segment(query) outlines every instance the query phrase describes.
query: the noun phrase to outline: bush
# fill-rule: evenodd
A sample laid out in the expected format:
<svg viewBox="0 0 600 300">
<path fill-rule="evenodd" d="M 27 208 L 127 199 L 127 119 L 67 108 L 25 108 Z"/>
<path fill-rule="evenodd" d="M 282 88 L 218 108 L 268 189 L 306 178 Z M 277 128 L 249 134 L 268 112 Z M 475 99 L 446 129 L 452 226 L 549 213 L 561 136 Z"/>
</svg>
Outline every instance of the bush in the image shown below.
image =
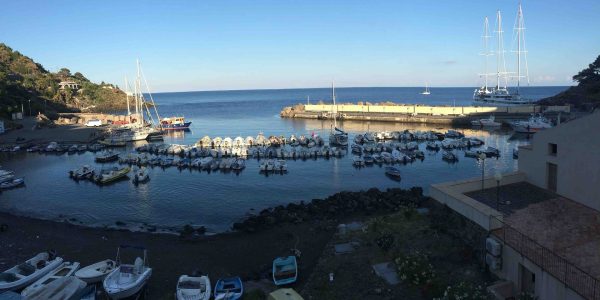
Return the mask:
<svg viewBox="0 0 600 300">
<path fill-rule="evenodd" d="M 442 298 L 438 298 L 441 300 L 485 300 L 489 299 L 489 296 L 482 286 L 476 286 L 471 283 L 467 282 L 460 282 L 459 284 L 452 286 L 448 286 L 444 293 Z"/>
<path fill-rule="evenodd" d="M 399 275 L 401 280 L 406 283 L 419 287 L 423 286 L 432 282 L 435 277 L 435 272 L 431 263 L 430 263 L 427 255 L 416 250 L 414 253 L 406 255 L 402 255 L 395 260 L 395 261 L 398 266 Z"/>
</svg>

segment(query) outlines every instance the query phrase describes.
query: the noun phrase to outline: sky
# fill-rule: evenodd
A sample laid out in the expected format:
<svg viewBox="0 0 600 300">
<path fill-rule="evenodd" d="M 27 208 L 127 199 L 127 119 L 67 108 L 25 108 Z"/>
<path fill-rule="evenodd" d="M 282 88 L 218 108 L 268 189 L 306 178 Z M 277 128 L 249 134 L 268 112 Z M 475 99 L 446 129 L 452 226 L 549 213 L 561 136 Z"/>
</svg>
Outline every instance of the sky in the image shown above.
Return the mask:
<svg viewBox="0 0 600 300">
<path fill-rule="evenodd" d="M 483 59 L 480 55 L 483 18 L 489 15 L 491 27 L 495 22 L 496 10 L 501 10 L 503 17 L 507 68 L 514 71 L 516 58 L 510 51 L 518 0 L 475 0 L 309 1 L 276 0 L 206 1 L 60 1 L 0 0 L 0 41 L 37 61 L 53 72 L 65 66 L 73 72 L 79 71 L 95 82 L 105 81 L 123 86 L 125 76 L 135 77 L 136 59 L 140 60 L 149 85 L 154 92 L 212 90 L 327 87 L 334 79 L 337 86 L 424 86 L 477 86 L 482 82 L 478 75 L 483 72 Z M 600 26 L 600 0 L 523 0 L 530 81 L 533 86 L 556 85 L 573 85 L 571 77 L 594 60 L 600 53 L 600 39 L 596 31 Z"/>
</svg>

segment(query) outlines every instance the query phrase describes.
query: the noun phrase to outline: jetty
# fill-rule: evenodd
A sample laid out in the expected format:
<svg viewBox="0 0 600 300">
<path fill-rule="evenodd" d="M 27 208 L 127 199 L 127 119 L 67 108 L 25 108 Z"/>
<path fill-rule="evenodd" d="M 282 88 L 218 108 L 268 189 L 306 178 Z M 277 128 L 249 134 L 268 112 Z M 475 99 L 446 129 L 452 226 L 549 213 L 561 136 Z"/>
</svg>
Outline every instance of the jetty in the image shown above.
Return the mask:
<svg viewBox="0 0 600 300">
<path fill-rule="evenodd" d="M 535 105 L 494 107 L 480 106 L 430 106 L 414 104 L 398 104 L 389 102 L 374 104 L 360 102 L 356 104 L 299 104 L 292 107 L 284 107 L 280 113 L 281 118 L 320 119 L 332 119 L 334 115 L 332 112 L 337 112 L 337 119 L 342 120 L 395 122 L 404 123 L 423 123 L 449 125 L 470 125 L 471 121 L 494 115 L 498 121 L 507 123 L 512 120 L 528 118 L 532 114 L 542 113 L 550 117 L 556 117 L 560 114 L 570 114 L 570 106 L 551 106 Z"/>
</svg>

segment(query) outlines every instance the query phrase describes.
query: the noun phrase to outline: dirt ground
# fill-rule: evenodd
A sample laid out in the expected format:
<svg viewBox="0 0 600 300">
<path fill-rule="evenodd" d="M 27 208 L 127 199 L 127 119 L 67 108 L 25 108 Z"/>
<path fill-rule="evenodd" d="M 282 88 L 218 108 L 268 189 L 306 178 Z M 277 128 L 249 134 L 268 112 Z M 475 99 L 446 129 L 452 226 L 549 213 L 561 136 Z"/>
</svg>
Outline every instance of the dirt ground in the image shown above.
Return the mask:
<svg viewBox="0 0 600 300">
<path fill-rule="evenodd" d="M 289 224 L 255 233 L 231 233 L 200 237 L 193 241 L 185 241 L 175 235 L 163 234 L 139 233 L 85 227 L 0 213 L 0 223 L 8 226 L 4 232 L 0 232 L 0 270 L 5 270 L 29 258 L 42 251 L 53 249 L 67 261 L 78 261 L 83 266 L 109 258 L 114 259 L 118 246 L 123 244 L 145 246 L 148 250 L 148 262 L 153 271 L 148 287 L 148 299 L 173 299 L 177 278 L 183 274 L 189 274 L 196 270 L 208 275 L 213 283 L 222 276 L 241 276 L 243 281 L 265 279 L 262 284 L 254 284 L 268 290 L 275 289 L 268 277 L 274 257 L 292 254 L 290 250 L 295 247 L 301 251 L 299 262 L 299 281 L 293 286 L 297 291 L 303 286 L 321 254 L 326 243 L 330 240 L 333 233 L 334 224 L 318 223 Z M 125 262 L 134 259 L 135 252 L 123 258 Z"/>
<path fill-rule="evenodd" d="M 0 144 L 16 144 L 18 139 L 24 139 L 19 141 L 19 143 L 45 143 L 49 142 L 70 143 L 86 143 L 96 138 L 99 133 L 103 129 L 97 128 L 87 127 L 83 125 L 58 125 L 54 127 L 45 127 L 37 129 L 35 128 L 36 120 L 32 116 L 16 122 L 23 125 L 23 128 L 6 132 L 4 134 L 0 134 Z"/>
</svg>

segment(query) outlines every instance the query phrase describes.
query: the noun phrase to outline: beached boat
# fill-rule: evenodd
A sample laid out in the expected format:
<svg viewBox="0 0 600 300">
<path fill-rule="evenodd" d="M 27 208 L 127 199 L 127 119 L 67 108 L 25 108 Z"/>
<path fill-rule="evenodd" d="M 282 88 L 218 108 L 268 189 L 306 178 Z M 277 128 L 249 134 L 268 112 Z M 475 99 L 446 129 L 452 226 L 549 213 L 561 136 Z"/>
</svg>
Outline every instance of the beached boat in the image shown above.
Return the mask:
<svg viewBox="0 0 600 300">
<path fill-rule="evenodd" d="M 281 285 L 290 284 L 296 282 L 298 274 L 298 268 L 296 258 L 295 256 L 289 256 L 287 257 L 279 257 L 274 260 L 272 264 L 272 268 L 273 278 L 274 284 L 278 286 Z"/>
<path fill-rule="evenodd" d="M 303 300 L 305 299 L 294 290 L 295 289 L 289 288 L 281 288 L 283 289 L 278 289 L 270 293 L 267 299 L 268 300 Z"/>
<path fill-rule="evenodd" d="M 70 276 L 65 276 L 52 281 L 35 291 L 30 293 L 22 299 L 35 300 L 41 299 L 48 300 L 57 300 L 74 299 L 80 300 L 96 299 L 90 297 L 85 291 L 86 283 L 76 277 Z M 84 298 L 87 294 L 88 298 Z"/>
<path fill-rule="evenodd" d="M 165 117 L 167 118 L 162 118 L 160 122 L 160 127 L 164 130 L 186 130 L 190 128 L 191 122 L 186 122 L 184 117 Z"/>
<path fill-rule="evenodd" d="M 176 289 L 176 296 L 177 300 L 209 300 L 211 296 L 211 284 L 208 276 L 204 276 L 196 277 L 185 275 L 179 277 Z"/>
<path fill-rule="evenodd" d="M 31 299 L 31 295 L 43 289 L 50 283 L 60 278 L 72 276 L 79 267 L 80 266 L 79 262 L 62 262 L 59 266 L 42 277 L 35 282 L 24 289 L 21 293 L 23 297 Z"/>
<path fill-rule="evenodd" d="M 78 278 L 88 283 L 95 283 L 100 282 L 110 273 L 115 269 L 117 265 L 115 261 L 107 259 L 82 268 L 77 271 L 74 275 Z"/>
<path fill-rule="evenodd" d="M 19 178 L 16 178 L 0 183 L 0 189 L 9 189 L 14 188 L 25 184 L 23 176 Z"/>
<path fill-rule="evenodd" d="M 119 167 L 114 167 L 111 169 L 107 170 L 103 170 L 95 179 L 98 183 L 102 184 L 106 184 L 117 180 L 124 177 L 129 173 L 130 169 L 129 167 L 117 168 Z"/>
<path fill-rule="evenodd" d="M 402 177 L 401 176 L 400 170 L 394 167 L 386 167 L 385 170 L 385 174 L 391 177 L 398 178 L 398 179 Z"/>
<path fill-rule="evenodd" d="M 117 152 L 109 151 L 111 150 L 107 150 L 99 153 L 95 156 L 95 161 L 98 162 L 106 162 L 117 161 L 119 157 L 119 155 Z"/>
<path fill-rule="evenodd" d="M 215 285 L 214 296 L 214 300 L 234 300 L 241 299 L 243 292 L 243 285 L 242 281 L 240 277 L 233 277 L 227 278 L 219 279 Z"/>
<path fill-rule="evenodd" d="M 123 299 L 134 295 L 141 291 L 149 279 L 152 273 L 152 269 L 146 265 L 146 257 L 147 253 L 145 248 L 132 246 L 120 246 L 118 249 L 116 261 L 120 261 L 120 253 L 121 249 L 131 248 L 141 250 L 143 251 L 143 259 L 139 257 L 136 258 L 134 264 L 121 264 L 106 277 L 103 281 L 103 287 L 107 294 L 112 299 Z"/>
<path fill-rule="evenodd" d="M 63 261 L 61 257 L 56 257 L 52 254 L 47 252 L 43 252 L 38 254 L 34 257 L 1 273 L 0 274 L 0 291 L 13 290 L 17 290 L 27 286 L 58 267 Z"/>
<path fill-rule="evenodd" d="M 147 182 L 150 178 L 149 177 L 149 173 L 147 169 L 143 167 L 141 167 L 135 171 L 134 178 L 132 179 L 134 183 L 138 184 Z"/>
</svg>

